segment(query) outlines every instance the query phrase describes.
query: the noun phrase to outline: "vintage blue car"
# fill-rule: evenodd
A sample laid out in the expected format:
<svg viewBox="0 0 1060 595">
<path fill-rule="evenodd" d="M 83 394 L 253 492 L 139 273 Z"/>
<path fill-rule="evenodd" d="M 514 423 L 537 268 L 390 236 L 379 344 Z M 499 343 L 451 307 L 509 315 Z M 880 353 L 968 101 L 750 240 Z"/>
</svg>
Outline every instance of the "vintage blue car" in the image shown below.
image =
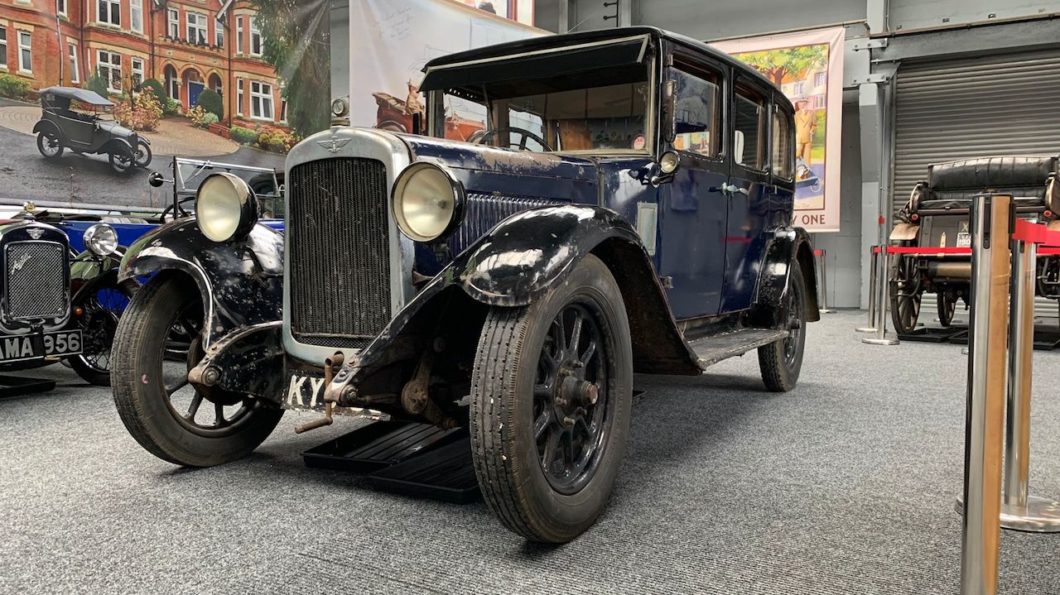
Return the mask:
<svg viewBox="0 0 1060 595">
<path fill-rule="evenodd" d="M 422 136 L 347 127 L 344 101 L 331 104 L 336 125 L 299 143 L 286 162 L 287 230 L 283 236 L 258 224 L 257 202 L 249 186 L 224 173 L 208 177 L 198 190 L 196 217 L 168 224 L 132 246 L 122 263 L 121 278 L 155 274 L 134 298 L 117 331 L 113 385 L 118 409 L 127 428 L 148 451 L 175 464 L 206 467 L 247 455 L 269 435 L 287 407 L 323 410 L 324 416 L 299 430 L 330 424 L 333 415 L 367 410 L 470 432 L 473 463 L 484 498 L 505 526 L 532 541 L 565 542 L 587 529 L 605 508 L 629 435 L 634 372 L 692 375 L 723 359 L 756 350 L 766 389 L 786 392 L 795 386 L 802 366 L 806 323 L 818 319 L 812 250 L 806 232 L 791 226 L 795 185 L 793 107 L 777 88 L 741 63 L 697 41 L 651 28 L 628 28 L 529 39 L 455 54 L 428 62 L 422 84 L 428 111 Z M 177 322 L 197 333 L 186 363 L 171 369 L 161 338 Z M 445 139 L 445 113 L 456 110 L 481 117 L 483 131 L 474 143 Z"/>
</svg>

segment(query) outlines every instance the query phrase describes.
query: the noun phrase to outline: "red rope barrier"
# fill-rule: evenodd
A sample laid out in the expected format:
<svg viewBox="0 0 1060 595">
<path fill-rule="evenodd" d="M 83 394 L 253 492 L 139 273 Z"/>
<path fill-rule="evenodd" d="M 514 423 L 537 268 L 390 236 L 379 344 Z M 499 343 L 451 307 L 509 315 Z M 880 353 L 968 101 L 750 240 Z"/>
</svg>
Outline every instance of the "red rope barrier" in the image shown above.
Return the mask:
<svg viewBox="0 0 1060 595">
<path fill-rule="evenodd" d="M 816 257 L 820 257 L 824 255 L 824 250 L 822 249 L 814 249 L 813 254 Z"/>
<path fill-rule="evenodd" d="M 1016 240 L 1051 247 L 1060 247 L 1060 231 L 1053 231 L 1048 229 L 1046 225 L 1035 224 L 1025 220 L 1017 219 L 1014 233 L 1012 234 L 1012 238 Z"/>
<path fill-rule="evenodd" d="M 899 246 L 887 246 L 887 253 L 892 254 L 905 254 L 930 256 L 932 255 L 945 254 L 971 255 L 971 247 L 939 247 Z"/>
</svg>

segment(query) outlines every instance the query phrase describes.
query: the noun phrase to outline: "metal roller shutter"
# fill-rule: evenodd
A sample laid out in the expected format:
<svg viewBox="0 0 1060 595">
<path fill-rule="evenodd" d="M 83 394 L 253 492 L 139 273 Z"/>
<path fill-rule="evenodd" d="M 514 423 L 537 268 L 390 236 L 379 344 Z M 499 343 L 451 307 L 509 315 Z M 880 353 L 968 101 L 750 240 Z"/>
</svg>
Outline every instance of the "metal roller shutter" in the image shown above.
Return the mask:
<svg viewBox="0 0 1060 595">
<path fill-rule="evenodd" d="M 915 183 L 925 178 L 928 164 L 967 158 L 1002 155 L 1060 154 L 1060 63 L 1060 49 L 993 56 L 902 64 L 897 73 L 895 103 L 895 150 L 892 183 L 892 213 L 904 205 Z M 1058 306 L 1053 302 L 1039 299 L 1036 310 L 1039 315 L 1056 319 Z"/>
</svg>

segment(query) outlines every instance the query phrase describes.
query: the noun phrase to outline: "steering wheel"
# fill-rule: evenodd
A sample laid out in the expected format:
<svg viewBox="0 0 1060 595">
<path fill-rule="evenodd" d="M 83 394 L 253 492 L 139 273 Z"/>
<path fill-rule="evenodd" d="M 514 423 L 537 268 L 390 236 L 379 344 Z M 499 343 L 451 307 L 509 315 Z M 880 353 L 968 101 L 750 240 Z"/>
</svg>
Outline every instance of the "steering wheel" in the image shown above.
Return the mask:
<svg viewBox="0 0 1060 595">
<path fill-rule="evenodd" d="M 509 147 L 517 146 L 521 150 L 528 150 L 526 146 L 527 140 L 531 139 L 537 141 L 547 152 L 554 152 L 554 149 L 540 136 L 528 130 L 516 127 L 507 127 L 509 128 L 491 129 L 482 132 L 480 137 L 476 141 L 477 144 L 488 144 L 485 139 L 500 138 L 501 133 L 514 133 L 518 134 L 522 137 L 518 143 L 510 142 Z"/>
<path fill-rule="evenodd" d="M 190 213 L 184 209 L 182 205 L 195 199 L 194 195 L 179 200 L 176 205 L 173 204 L 168 205 L 162 212 L 160 216 L 159 221 L 163 223 L 166 221 L 167 216 L 171 216 L 175 219 L 188 216 Z M 177 211 L 174 213 L 174 207 L 177 206 Z"/>
</svg>

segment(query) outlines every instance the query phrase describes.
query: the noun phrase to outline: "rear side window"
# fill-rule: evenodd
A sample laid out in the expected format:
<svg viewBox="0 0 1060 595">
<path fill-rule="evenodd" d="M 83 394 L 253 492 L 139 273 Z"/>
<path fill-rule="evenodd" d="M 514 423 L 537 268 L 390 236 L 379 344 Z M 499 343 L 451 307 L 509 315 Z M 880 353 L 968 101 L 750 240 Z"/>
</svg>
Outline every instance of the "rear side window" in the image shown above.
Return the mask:
<svg viewBox="0 0 1060 595">
<path fill-rule="evenodd" d="M 772 141 L 772 154 L 771 158 L 772 172 L 775 176 L 787 179 L 792 179 L 794 168 L 793 141 L 791 119 L 789 115 L 778 109 L 774 109 Z"/>
<path fill-rule="evenodd" d="M 676 84 L 675 95 L 675 132 L 674 147 L 679 150 L 690 152 L 709 157 L 716 157 L 720 151 L 721 91 L 718 76 L 704 73 L 695 75 L 675 69 L 672 77 Z"/>
<path fill-rule="evenodd" d="M 737 164 L 755 170 L 765 170 L 766 156 L 766 113 L 765 104 L 762 98 L 748 91 L 737 90 L 735 104 L 734 159 Z"/>
</svg>

